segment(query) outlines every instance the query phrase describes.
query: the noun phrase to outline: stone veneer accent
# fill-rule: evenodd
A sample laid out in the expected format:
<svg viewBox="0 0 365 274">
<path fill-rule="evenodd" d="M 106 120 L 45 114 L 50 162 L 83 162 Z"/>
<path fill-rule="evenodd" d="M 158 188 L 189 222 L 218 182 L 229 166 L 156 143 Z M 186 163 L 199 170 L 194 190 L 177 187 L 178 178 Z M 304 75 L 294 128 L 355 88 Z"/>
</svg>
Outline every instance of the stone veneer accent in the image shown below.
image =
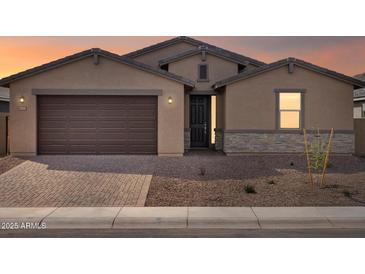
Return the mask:
<svg viewBox="0 0 365 274">
<path fill-rule="evenodd" d="M 304 152 L 304 136 L 300 133 L 279 133 L 281 132 L 259 133 L 231 132 L 224 132 L 224 146 L 223 150 L 226 154 L 245 153 L 300 153 Z M 354 133 L 337 133 L 335 132 L 332 145 L 332 153 L 354 153 Z M 309 135 L 309 142 L 315 138 L 315 134 L 311 133 Z M 320 133 L 324 138 L 328 138 L 329 133 Z"/>
<path fill-rule="evenodd" d="M 215 129 L 215 149 L 217 150 L 221 150 L 219 151 L 223 150 L 223 130 L 221 129 Z"/>
<path fill-rule="evenodd" d="M 185 128 L 184 131 L 184 149 L 186 150 L 190 149 L 190 144 L 191 140 L 190 135 L 190 130 L 191 132 L 190 128 Z"/>
</svg>

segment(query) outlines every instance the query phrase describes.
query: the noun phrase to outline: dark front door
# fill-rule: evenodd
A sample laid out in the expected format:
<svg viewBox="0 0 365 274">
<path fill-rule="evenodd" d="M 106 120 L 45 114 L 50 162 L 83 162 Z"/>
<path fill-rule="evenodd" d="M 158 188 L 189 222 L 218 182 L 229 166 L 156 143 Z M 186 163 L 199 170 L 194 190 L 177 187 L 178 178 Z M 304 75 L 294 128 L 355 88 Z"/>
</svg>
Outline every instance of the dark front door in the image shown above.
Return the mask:
<svg viewBox="0 0 365 274">
<path fill-rule="evenodd" d="M 191 139 L 191 147 L 209 147 L 209 132 L 210 127 L 209 122 L 210 118 L 209 113 L 210 115 L 210 96 L 201 96 L 197 95 L 190 97 L 190 117 Z"/>
</svg>

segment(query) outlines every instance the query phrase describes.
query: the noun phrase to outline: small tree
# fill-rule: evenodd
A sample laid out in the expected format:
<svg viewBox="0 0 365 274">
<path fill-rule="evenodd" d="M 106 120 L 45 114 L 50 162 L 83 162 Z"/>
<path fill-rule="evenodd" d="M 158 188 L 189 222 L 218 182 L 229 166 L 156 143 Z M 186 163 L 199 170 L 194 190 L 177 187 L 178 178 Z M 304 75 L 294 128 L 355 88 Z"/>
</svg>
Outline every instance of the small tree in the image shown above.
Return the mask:
<svg viewBox="0 0 365 274">
<path fill-rule="evenodd" d="M 303 131 L 304 133 L 305 152 L 307 157 L 307 164 L 308 172 L 312 185 L 314 184 L 313 180 L 312 171 L 313 170 L 318 173 L 321 172 L 322 176 L 321 175 L 320 185 L 322 186 L 324 183 L 325 172 L 328 165 L 329 156 L 331 149 L 332 142 L 334 130 L 332 128 L 328 137 L 329 138 L 324 138 L 320 134 L 319 130 L 317 130 L 317 134 L 315 136 L 315 140 L 308 143 L 308 136 L 305 128 Z"/>
</svg>

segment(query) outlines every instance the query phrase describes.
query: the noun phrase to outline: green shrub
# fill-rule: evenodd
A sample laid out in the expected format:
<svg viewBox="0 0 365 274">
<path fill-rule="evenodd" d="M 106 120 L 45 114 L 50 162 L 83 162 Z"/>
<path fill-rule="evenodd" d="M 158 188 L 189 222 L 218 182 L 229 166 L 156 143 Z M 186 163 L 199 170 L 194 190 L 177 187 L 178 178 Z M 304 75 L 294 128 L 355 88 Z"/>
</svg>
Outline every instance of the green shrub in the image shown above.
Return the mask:
<svg viewBox="0 0 365 274">
<path fill-rule="evenodd" d="M 245 185 L 244 188 L 245 192 L 251 194 L 255 194 L 257 193 L 254 186 L 249 184 Z"/>
<path fill-rule="evenodd" d="M 316 140 L 310 143 L 308 147 L 309 151 L 310 158 L 311 168 L 316 171 L 320 171 L 323 170 L 329 139 L 329 135 L 328 138 L 324 138 L 320 135 L 315 135 Z M 326 166 L 331 168 L 332 164 L 328 162 Z"/>
</svg>

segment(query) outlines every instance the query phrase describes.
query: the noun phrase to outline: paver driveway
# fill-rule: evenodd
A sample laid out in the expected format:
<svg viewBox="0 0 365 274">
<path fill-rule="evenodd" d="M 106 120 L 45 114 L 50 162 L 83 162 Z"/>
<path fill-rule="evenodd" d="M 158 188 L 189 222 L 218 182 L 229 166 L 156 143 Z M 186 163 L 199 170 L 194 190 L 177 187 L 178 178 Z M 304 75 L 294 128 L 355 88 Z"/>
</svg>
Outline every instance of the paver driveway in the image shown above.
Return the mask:
<svg viewBox="0 0 365 274">
<path fill-rule="evenodd" d="M 48 206 L 52 207 L 63 206 L 143 206 L 147 195 L 154 168 L 156 156 L 37 156 L 28 160 L 0 176 L 0 207 L 37 207 Z"/>
</svg>

